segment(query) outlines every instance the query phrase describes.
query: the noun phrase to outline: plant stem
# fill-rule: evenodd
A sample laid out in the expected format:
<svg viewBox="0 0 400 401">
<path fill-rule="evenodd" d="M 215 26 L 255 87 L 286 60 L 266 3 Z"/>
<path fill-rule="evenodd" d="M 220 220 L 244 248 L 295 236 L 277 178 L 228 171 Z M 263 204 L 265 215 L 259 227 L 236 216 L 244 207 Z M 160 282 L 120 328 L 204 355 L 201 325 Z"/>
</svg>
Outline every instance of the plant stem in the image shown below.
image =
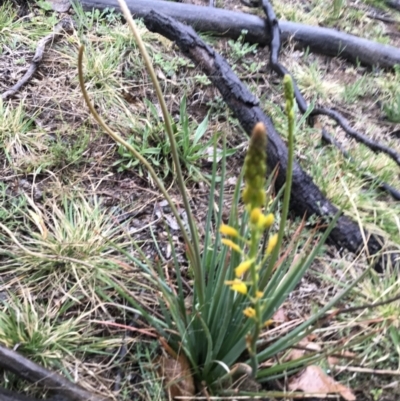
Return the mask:
<svg viewBox="0 0 400 401">
<path fill-rule="evenodd" d="M 252 372 L 252 377 L 255 378 L 257 373 L 258 367 L 258 357 L 256 347 L 257 342 L 260 332 L 260 327 L 262 319 L 261 311 L 260 302 L 257 296 L 258 286 L 257 271 L 256 258 L 259 247 L 260 233 L 258 227 L 254 226 L 251 229 L 251 242 L 249 256 L 250 258 L 255 259 L 251 266 L 252 291 L 252 295 L 254 300 L 254 306 L 256 313 L 256 320 L 252 334 L 249 352 L 250 353 Z"/>
<path fill-rule="evenodd" d="M 294 92 L 293 83 L 290 75 L 285 75 L 284 80 L 286 104 L 286 112 L 288 120 L 288 159 L 286 173 L 286 178 L 284 196 L 279 229 L 278 234 L 278 241 L 272 253 L 267 269 L 260 282 L 260 289 L 263 291 L 273 271 L 274 266 L 278 258 L 281 245 L 282 245 L 289 208 L 291 192 L 293 171 L 294 151 L 295 118 L 294 105 Z"/>
<path fill-rule="evenodd" d="M 185 210 L 187 214 L 191 240 L 188 240 L 181 227 L 182 233 L 184 235 L 186 244 L 188 248 L 188 253 L 192 258 L 191 262 L 193 268 L 198 299 L 202 306 L 205 300 L 204 283 L 204 277 L 201 268 L 201 262 L 200 249 L 197 232 L 195 225 L 193 216 L 188 199 L 185 185 L 180 164 L 180 161 L 172 128 L 170 118 L 160 85 L 157 78 L 151 61 L 135 23 L 125 1 L 126 0 L 118 0 L 121 9 L 134 36 L 143 59 L 154 86 L 162 111 L 166 129 L 170 143 L 172 155 L 175 167 L 177 180 Z M 172 209 L 171 199 L 166 197 L 166 198 Z M 181 217 L 175 216 L 179 221 Z M 156 180 L 158 186 L 159 180 Z M 144 165 L 148 168 L 148 165 Z"/>
</svg>

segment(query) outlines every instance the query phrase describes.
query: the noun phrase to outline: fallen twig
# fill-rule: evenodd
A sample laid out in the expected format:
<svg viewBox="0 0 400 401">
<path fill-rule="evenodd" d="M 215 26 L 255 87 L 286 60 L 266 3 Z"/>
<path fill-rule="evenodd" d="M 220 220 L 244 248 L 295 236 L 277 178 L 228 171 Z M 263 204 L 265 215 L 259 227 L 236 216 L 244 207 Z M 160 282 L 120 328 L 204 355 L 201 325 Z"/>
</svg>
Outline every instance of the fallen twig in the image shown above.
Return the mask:
<svg viewBox="0 0 400 401">
<path fill-rule="evenodd" d="M 208 7 L 185 4 L 168 1 L 152 0 L 127 0 L 129 10 L 138 18 L 144 18 L 152 9 L 190 25 L 198 31 L 212 33 L 237 39 L 241 35 L 243 30 L 247 31 L 246 40 L 255 43 L 268 44 L 270 40 L 269 35 L 265 28 L 265 21 L 258 16 L 218 8 L 214 8 L 211 14 Z M 298 47 L 310 49 L 310 51 L 334 57 L 338 56 L 355 63 L 360 63 L 370 66 L 377 66 L 385 68 L 391 68 L 400 63 L 400 49 L 368 40 L 333 29 L 307 25 L 286 21 L 280 21 L 279 24 L 282 31 L 281 37 L 284 42 L 294 39 Z M 119 10 L 118 0 L 79 0 L 85 10 L 113 8 Z"/>
<path fill-rule="evenodd" d="M 330 133 L 323 128 L 321 132 L 322 137 L 323 141 L 336 147 L 340 151 L 344 158 L 351 162 L 358 171 L 364 180 L 369 183 L 375 183 L 378 189 L 386 192 L 390 194 L 395 200 L 400 200 L 400 191 L 383 181 L 379 178 L 365 171 L 362 171 L 358 166 L 358 164 L 342 146 L 332 137 Z"/>
<path fill-rule="evenodd" d="M 34 398 L 23 395 L 20 394 L 0 387 L 0 400 L 3 401 L 41 401 L 38 399 Z"/>
<path fill-rule="evenodd" d="M 334 364 L 329 366 L 334 369 L 339 371 L 339 373 L 343 371 L 346 371 L 358 373 L 366 373 L 376 375 L 400 376 L 400 371 L 386 370 L 379 369 L 365 368 L 353 366 L 345 366 Z"/>
<path fill-rule="evenodd" d="M 386 154 L 400 166 L 400 154 L 398 153 L 388 146 L 379 143 L 374 141 L 368 137 L 364 134 L 360 133 L 351 127 L 350 127 L 349 123 L 345 117 L 344 117 L 338 112 L 334 110 L 326 108 L 320 108 L 316 107 L 311 113 L 311 116 L 324 115 L 334 119 L 345 132 L 345 133 L 366 146 L 370 149 L 375 152 L 381 152 Z"/>
<path fill-rule="evenodd" d="M 24 357 L 16 352 L 0 345 L 0 367 L 10 371 L 22 378 L 31 382 L 39 384 L 54 392 L 55 392 L 71 401 L 107 401 L 106 397 L 100 397 L 90 393 L 58 374 L 50 371 Z"/>
<path fill-rule="evenodd" d="M 39 41 L 36 50 L 35 54 L 33 58 L 30 66 L 27 71 L 24 75 L 16 84 L 6 91 L 1 95 L 2 100 L 5 100 L 10 97 L 14 96 L 33 76 L 37 70 L 43 58 L 46 45 L 62 37 L 62 33 L 70 31 L 73 29 L 73 21 L 69 18 L 63 18 L 60 22 L 55 25 L 52 33 L 46 36 Z"/>
<path fill-rule="evenodd" d="M 371 13 L 367 14 L 367 16 L 372 19 L 374 19 L 390 24 L 394 24 L 398 22 L 396 19 L 388 17 L 387 16 L 375 13 Z"/>
<path fill-rule="evenodd" d="M 382 152 L 389 156 L 400 165 L 400 155 L 392 149 L 385 145 L 380 144 L 372 140 L 363 134 L 360 133 L 350 127 L 348 121 L 339 113 L 333 110 L 325 108 L 316 108 L 311 112 L 311 116 L 315 116 L 321 114 L 326 115 L 335 120 L 343 129 L 348 135 L 367 146 L 373 151 Z M 267 28 L 271 37 L 270 50 L 270 64 L 272 69 L 281 77 L 290 73 L 279 61 L 279 54 L 281 47 L 280 33 L 279 23 L 277 19 L 272 6 L 269 0 L 262 0 L 261 3 L 267 18 Z M 400 192 L 390 186 L 378 178 L 372 177 L 364 172 L 363 175 L 369 182 L 374 181 L 379 182 L 379 187 L 384 190 L 390 193 L 395 199 L 400 200 Z M 292 76 L 292 80 L 294 84 L 295 97 L 300 111 L 304 114 L 308 109 L 308 104 L 298 88 L 296 81 Z M 337 146 L 345 157 L 349 158 L 348 153 L 344 151 L 324 128 L 321 133 L 324 139 L 335 146 Z M 307 120 L 312 123 L 312 118 Z"/>
<path fill-rule="evenodd" d="M 257 122 L 263 122 L 267 129 L 268 135 L 267 157 L 269 166 L 271 170 L 280 165 L 276 181 L 277 190 L 285 184 L 288 153 L 286 146 L 275 129 L 273 123 L 263 112 L 259 106 L 259 100 L 252 94 L 248 90 L 237 77 L 224 59 L 209 46 L 202 41 L 191 27 L 186 26 L 171 18 L 152 10 L 143 20 L 149 30 L 161 34 L 176 43 L 184 54 L 201 67 L 202 70 L 219 90 L 228 105 L 234 113 L 245 130 L 249 135 Z M 325 218 L 332 218 L 338 210 L 321 192 L 313 182 L 310 176 L 303 171 L 298 163 L 295 163 L 293 170 L 293 181 L 291 203 L 291 209 L 299 216 L 308 215 L 315 215 Z M 370 235 L 360 228 L 358 224 L 346 216 L 341 216 L 331 233 L 330 238 L 338 247 L 344 247 L 353 252 L 359 252 L 366 244 L 369 255 L 375 255 L 383 249 L 384 239 L 376 235 Z M 392 262 L 399 256 L 393 253 L 390 258 Z M 383 266 L 380 261 L 377 265 L 377 269 L 381 270 Z"/>
<path fill-rule="evenodd" d="M 386 4 L 390 7 L 398 11 L 400 11 L 400 0 L 386 0 Z"/>
</svg>

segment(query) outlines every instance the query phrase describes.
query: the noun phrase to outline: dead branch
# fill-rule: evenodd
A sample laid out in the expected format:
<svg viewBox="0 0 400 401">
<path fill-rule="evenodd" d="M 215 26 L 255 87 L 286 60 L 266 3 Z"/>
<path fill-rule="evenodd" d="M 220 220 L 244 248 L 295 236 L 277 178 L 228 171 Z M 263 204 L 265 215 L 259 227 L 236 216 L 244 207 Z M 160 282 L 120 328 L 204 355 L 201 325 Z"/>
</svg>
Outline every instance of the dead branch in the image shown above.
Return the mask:
<svg viewBox="0 0 400 401">
<path fill-rule="evenodd" d="M 323 141 L 328 144 L 335 146 L 341 153 L 344 158 L 348 160 L 361 175 L 365 181 L 371 184 L 375 184 L 379 190 L 386 192 L 392 196 L 396 200 L 400 200 L 400 191 L 383 181 L 378 177 L 374 176 L 368 172 L 364 171 L 359 168 L 358 164 L 351 156 L 336 140 L 332 135 L 323 128 L 321 132 L 321 136 Z"/>
<path fill-rule="evenodd" d="M 386 4 L 390 7 L 398 11 L 400 11 L 400 0 L 386 0 Z"/>
<path fill-rule="evenodd" d="M 16 84 L 6 91 L 1 95 L 2 100 L 6 100 L 8 98 L 13 96 L 27 83 L 31 80 L 38 68 L 43 58 L 46 45 L 59 39 L 62 37 L 63 32 L 71 31 L 73 27 L 71 18 L 63 18 L 60 22 L 55 25 L 52 33 L 46 36 L 39 41 L 36 50 L 35 54 L 33 58 L 30 66 L 27 71 L 24 75 Z"/>
<path fill-rule="evenodd" d="M 246 39 L 251 42 L 265 45 L 269 43 L 270 37 L 265 27 L 265 21 L 257 16 L 239 12 L 215 8 L 210 12 L 209 7 L 199 6 L 159 0 L 127 0 L 127 4 L 131 12 L 138 18 L 144 18 L 151 10 L 155 10 L 189 25 L 198 31 L 215 33 L 219 35 L 238 39 L 243 30 L 247 31 Z M 385 68 L 393 68 L 396 64 L 400 64 L 400 49 L 361 38 L 332 29 L 285 21 L 279 21 L 282 41 L 286 42 L 293 39 L 301 49 L 309 47 L 310 51 L 334 57 L 339 56 L 352 62 L 359 62 L 368 66 L 379 66 Z M 119 10 L 118 0 L 79 0 L 85 10 L 113 8 Z"/>
<path fill-rule="evenodd" d="M 38 399 L 19 394 L 0 387 L 0 400 L 3 401 L 40 401 Z"/>
<path fill-rule="evenodd" d="M 353 138 L 357 141 L 365 145 L 374 152 L 380 152 L 384 153 L 392 159 L 396 164 L 400 166 L 400 155 L 392 148 L 388 146 L 375 141 L 371 139 L 367 136 L 350 127 L 349 123 L 345 117 L 344 117 L 338 112 L 332 109 L 320 107 L 316 107 L 311 113 L 312 116 L 320 115 L 324 115 L 334 119 L 345 132 L 349 136 Z"/>
<path fill-rule="evenodd" d="M 259 101 L 241 82 L 224 59 L 209 46 L 202 41 L 191 27 L 186 26 L 171 18 L 152 10 L 143 20 L 150 31 L 159 33 L 176 43 L 184 54 L 197 64 L 219 90 L 225 101 L 238 119 L 245 131 L 249 134 L 257 122 L 263 122 L 267 128 L 268 136 L 268 144 L 267 149 L 268 165 L 271 170 L 280 165 L 276 181 L 277 190 L 285 184 L 288 155 L 288 149 L 277 132 L 270 118 L 265 115 L 259 106 Z M 314 215 L 324 218 L 330 218 L 336 214 L 338 210 L 330 201 L 326 199 L 307 173 L 303 171 L 298 163 L 295 163 L 293 170 L 293 179 L 291 203 L 291 209 L 299 216 L 305 215 L 309 216 Z M 376 235 L 369 234 L 364 230 L 360 231 L 358 224 L 349 218 L 342 215 L 331 233 L 330 238 L 339 248 L 345 247 L 352 252 L 358 252 L 366 245 L 369 256 L 375 255 L 383 249 L 384 239 Z M 382 260 L 378 265 L 378 270 L 383 269 Z M 364 244 L 364 234 L 368 243 Z"/>
<path fill-rule="evenodd" d="M 71 401 L 107 401 L 106 397 L 100 397 L 90 393 L 58 374 L 50 371 L 24 357 L 16 352 L 0 345 L 0 368 L 11 371 L 18 376 L 30 382 L 37 383 L 56 393 L 61 397 L 64 397 Z M 21 397 L 20 401 L 25 401 Z M 14 401 L 19 400 L 14 398 Z"/>
<path fill-rule="evenodd" d="M 281 34 L 279 22 L 277 19 L 272 6 L 269 0 L 261 0 L 261 4 L 266 16 L 268 24 L 267 25 L 271 39 L 270 46 L 270 65 L 272 69 L 278 76 L 282 77 L 286 74 L 291 74 L 294 87 L 294 92 L 297 104 L 302 114 L 306 113 L 308 106 L 307 102 L 301 93 L 293 76 L 279 61 L 279 55 L 281 47 L 281 41 L 280 36 Z M 314 108 L 311 113 L 312 117 L 322 114 L 328 116 L 336 121 L 347 134 L 376 152 L 383 152 L 393 159 L 400 166 L 400 155 L 391 148 L 372 140 L 365 135 L 351 128 L 347 120 L 337 111 L 327 108 L 319 108 Z M 368 182 L 379 182 L 379 188 L 386 191 L 391 194 L 394 199 L 400 200 L 400 192 L 378 178 L 366 173 L 362 172 L 362 175 L 366 178 Z M 355 164 L 354 160 L 342 148 L 326 130 L 322 128 L 322 136 L 325 141 L 339 148 L 344 157 L 351 161 Z M 314 119 L 309 117 L 308 122 L 314 124 Z"/>
</svg>

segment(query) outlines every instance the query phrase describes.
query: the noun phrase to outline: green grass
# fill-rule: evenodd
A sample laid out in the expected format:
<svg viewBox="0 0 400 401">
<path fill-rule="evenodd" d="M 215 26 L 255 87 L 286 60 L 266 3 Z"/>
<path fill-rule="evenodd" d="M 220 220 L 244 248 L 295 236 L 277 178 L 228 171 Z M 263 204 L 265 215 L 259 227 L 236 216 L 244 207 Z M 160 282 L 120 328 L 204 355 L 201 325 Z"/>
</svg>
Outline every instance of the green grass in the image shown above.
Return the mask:
<svg viewBox="0 0 400 401">
<path fill-rule="evenodd" d="M 6 43 L 9 48 L 13 50 L 18 50 L 23 46 L 29 46 L 30 50 L 35 49 L 38 40 L 51 33 L 54 25 L 58 22 L 57 16 L 54 12 L 46 16 L 44 12 L 39 11 L 36 15 L 33 16 L 29 22 L 23 19 L 17 17 L 17 11 L 11 2 L 5 1 L 0 6 L 0 43 Z M 27 25 L 29 25 L 29 29 L 25 29 Z"/>
<path fill-rule="evenodd" d="M 205 161 L 211 158 L 214 140 L 214 137 L 204 140 L 208 130 L 209 120 L 207 115 L 199 124 L 194 121 L 189 121 L 189 116 L 187 110 L 186 96 L 183 95 L 180 103 L 179 114 L 173 123 L 173 127 L 176 138 L 179 155 L 187 178 L 196 181 L 203 178 L 199 167 L 202 161 Z M 164 129 L 164 124 L 160 121 L 159 112 L 155 106 L 149 101 L 145 100 L 147 108 L 147 117 L 138 122 L 135 116 L 129 115 L 131 123 L 131 128 L 136 134 L 129 137 L 128 141 L 140 154 L 145 155 L 163 178 L 165 179 L 173 174 L 174 169 L 171 154 L 171 147 L 165 136 Z M 138 160 L 133 157 L 121 144 L 118 148 L 118 158 L 114 165 L 121 171 L 128 170 L 133 167 L 137 167 L 142 177 L 145 173 Z M 228 155 L 234 154 L 236 150 L 229 150 Z M 170 116 L 171 120 L 174 118 Z"/>
<path fill-rule="evenodd" d="M 292 0 L 274 5 L 277 16 L 281 18 L 296 22 L 300 22 L 311 25 L 315 25 L 322 24 L 323 26 L 336 28 L 342 31 L 386 44 L 389 44 L 390 40 L 385 34 L 385 27 L 384 23 L 378 20 L 371 18 L 369 14 L 374 13 L 370 6 L 377 7 L 381 12 L 389 10 L 382 0 L 367 0 L 362 2 L 358 2 L 349 0 L 335 0 L 328 3 L 317 0 L 311 0 L 304 2 L 297 0 Z M 398 14 L 392 11 L 390 16 L 399 22 L 400 19 Z"/>
<path fill-rule="evenodd" d="M 26 198 L 22 196 L 11 196 L 7 191 L 7 186 L 5 182 L 0 182 L 0 223 L 5 224 L 10 230 L 14 230 L 19 227 L 23 220 L 24 214 L 27 204 Z M 4 237 L 3 232 L 0 237 L 2 240 Z"/>
<path fill-rule="evenodd" d="M 89 299 L 94 287 L 98 269 L 106 271 L 116 269 L 107 259 L 114 252 L 110 242 L 121 243 L 123 236 L 116 216 L 101 207 L 100 203 L 95 199 L 88 200 L 83 197 L 78 197 L 71 199 L 63 199 L 59 202 L 52 201 L 44 207 L 36 204 L 28 198 L 28 204 L 26 209 L 23 213 L 24 221 L 20 231 L 15 233 L 7 233 L 12 245 L 7 248 L 8 261 L 2 264 L 1 271 L 12 271 L 17 278 L 29 277 L 29 284 L 35 286 L 40 292 L 45 291 L 47 287 L 56 284 L 63 286 L 79 288 Z"/>
<path fill-rule="evenodd" d="M 73 319 L 65 319 L 58 324 L 57 323 L 60 314 L 68 313 L 70 308 L 64 306 L 57 311 L 54 308 L 52 300 L 47 304 L 33 300 L 28 288 L 21 288 L 20 294 L 16 295 L 10 294 L 8 300 L 2 302 L 0 313 L 0 340 L 2 344 L 10 348 L 18 347 L 19 351 L 34 361 L 40 363 L 45 367 L 59 365 L 62 359 L 67 356 L 77 353 L 84 345 L 84 337 L 83 333 L 84 325 L 77 320 Z"/>
</svg>

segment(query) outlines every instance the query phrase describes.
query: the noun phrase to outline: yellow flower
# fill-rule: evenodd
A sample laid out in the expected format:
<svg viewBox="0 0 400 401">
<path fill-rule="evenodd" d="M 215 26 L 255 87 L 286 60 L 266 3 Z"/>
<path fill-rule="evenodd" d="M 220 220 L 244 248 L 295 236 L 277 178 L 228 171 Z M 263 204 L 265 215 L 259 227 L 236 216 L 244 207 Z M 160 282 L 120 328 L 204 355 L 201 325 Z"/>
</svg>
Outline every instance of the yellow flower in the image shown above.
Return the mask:
<svg viewBox="0 0 400 401">
<path fill-rule="evenodd" d="M 274 322 L 274 320 L 272 319 L 267 320 L 264 324 L 264 327 L 268 327 L 272 325 Z"/>
<path fill-rule="evenodd" d="M 257 207 L 257 208 L 252 209 L 250 215 L 250 219 L 251 223 L 257 225 L 260 220 L 261 218 L 262 220 L 263 215 L 260 208 Z"/>
<path fill-rule="evenodd" d="M 239 235 L 238 231 L 234 228 L 228 225 L 223 224 L 220 226 L 220 230 L 219 230 L 221 234 L 233 237 L 238 237 Z"/>
<path fill-rule="evenodd" d="M 256 293 L 256 297 L 257 299 L 261 299 L 263 296 L 263 292 L 261 291 L 257 291 Z"/>
<path fill-rule="evenodd" d="M 225 284 L 230 286 L 232 291 L 238 292 L 244 295 L 248 294 L 247 293 L 247 288 L 246 284 L 242 281 L 238 279 L 236 279 L 232 281 L 225 281 Z"/>
<path fill-rule="evenodd" d="M 274 249 L 277 244 L 278 240 L 278 234 L 275 234 L 271 236 L 268 242 L 266 253 L 266 255 L 270 255 Z"/>
<path fill-rule="evenodd" d="M 221 242 L 225 245 L 237 252 L 241 253 L 241 248 L 231 240 L 227 239 L 222 239 Z"/>
<path fill-rule="evenodd" d="M 267 229 L 272 226 L 272 225 L 274 222 L 274 215 L 271 213 L 265 216 L 264 214 L 262 220 L 260 221 L 260 225 L 261 223 L 263 229 Z"/>
<path fill-rule="evenodd" d="M 241 277 L 242 275 L 248 271 L 254 261 L 254 259 L 249 259 L 239 264 L 239 266 L 235 268 L 235 273 L 236 277 Z"/>
<path fill-rule="evenodd" d="M 249 318 L 254 318 L 256 316 L 256 312 L 254 308 L 250 307 L 247 307 L 247 308 L 243 310 L 244 315 L 248 317 Z"/>
</svg>

